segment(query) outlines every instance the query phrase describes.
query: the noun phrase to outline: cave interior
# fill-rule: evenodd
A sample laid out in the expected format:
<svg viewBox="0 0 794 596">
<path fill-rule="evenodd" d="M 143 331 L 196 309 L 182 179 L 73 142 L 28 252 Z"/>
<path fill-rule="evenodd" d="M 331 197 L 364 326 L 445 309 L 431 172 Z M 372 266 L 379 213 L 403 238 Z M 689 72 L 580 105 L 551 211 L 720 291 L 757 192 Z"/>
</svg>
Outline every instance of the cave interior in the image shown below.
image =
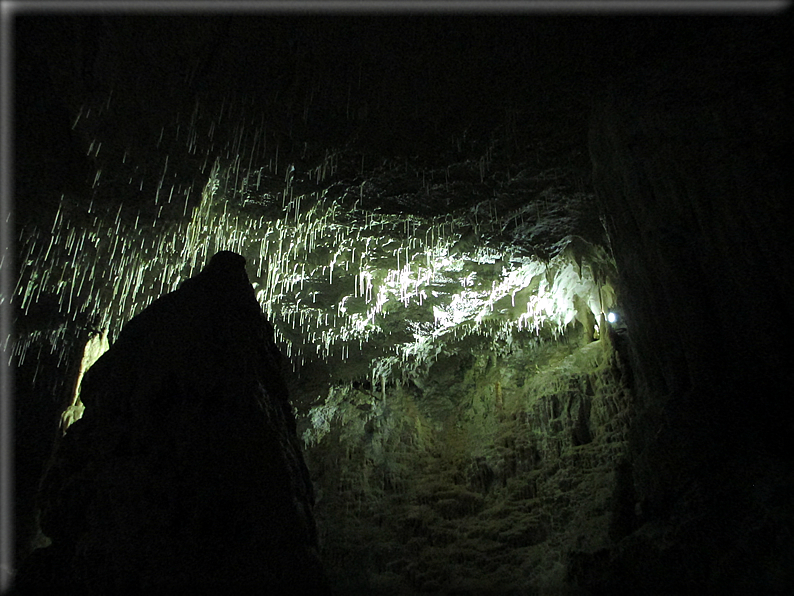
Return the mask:
<svg viewBox="0 0 794 596">
<path fill-rule="evenodd" d="M 64 433 L 91 410 L 80 398 L 82 376 L 116 343 L 124 326 L 160 296 L 176 290 L 223 250 L 242 255 L 256 299 L 271 325 L 295 421 L 294 432 L 311 479 L 319 554 L 331 592 L 341 594 L 784 594 L 794 587 L 794 541 L 791 392 L 794 370 L 784 348 L 792 336 L 792 241 L 787 172 L 791 148 L 789 14 L 720 15 L 476 14 L 126 14 L 111 10 L 101 13 L 20 13 L 13 17 L 13 218 L 5 229 L 3 306 L 14 327 L 2 338 L 8 373 L 13 374 L 14 562 L 50 544 L 39 523 L 39 484 Z"/>
</svg>

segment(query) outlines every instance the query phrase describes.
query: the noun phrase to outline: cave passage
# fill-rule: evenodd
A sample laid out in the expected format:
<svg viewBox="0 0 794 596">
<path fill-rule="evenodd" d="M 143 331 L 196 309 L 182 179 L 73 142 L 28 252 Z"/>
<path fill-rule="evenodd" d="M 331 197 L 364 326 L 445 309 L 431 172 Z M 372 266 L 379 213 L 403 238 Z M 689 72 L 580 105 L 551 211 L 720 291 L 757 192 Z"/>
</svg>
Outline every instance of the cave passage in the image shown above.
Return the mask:
<svg viewBox="0 0 794 596">
<path fill-rule="evenodd" d="M 786 364 L 774 349 L 787 332 L 749 307 L 784 313 L 792 295 L 786 220 L 783 216 L 784 79 L 787 69 L 776 15 L 745 22 L 728 17 L 419 15 L 382 18 L 371 15 L 120 15 L 23 15 L 16 18 L 15 277 L 0 301 L 12 311 L 14 330 L 4 341 L 4 357 L 16 375 L 17 559 L 50 541 L 39 525 L 35 497 L 53 448 L 92 420 L 80 386 L 134 317 L 199 274 L 218 252 L 241 254 L 257 305 L 272 326 L 295 421 L 293 451 L 306 460 L 324 574 L 336 594 L 489 593 L 692 593 L 731 586 L 782 594 L 791 576 L 790 466 L 782 456 L 790 427 L 779 408 Z"/>
</svg>

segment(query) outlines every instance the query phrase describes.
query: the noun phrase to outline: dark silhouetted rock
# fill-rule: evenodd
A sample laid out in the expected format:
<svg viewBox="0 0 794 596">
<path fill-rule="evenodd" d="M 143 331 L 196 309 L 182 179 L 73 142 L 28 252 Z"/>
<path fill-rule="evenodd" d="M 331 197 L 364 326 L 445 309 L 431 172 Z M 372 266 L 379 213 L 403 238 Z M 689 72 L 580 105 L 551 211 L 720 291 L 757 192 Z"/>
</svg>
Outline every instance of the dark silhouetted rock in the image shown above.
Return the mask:
<svg viewBox="0 0 794 596">
<path fill-rule="evenodd" d="M 195 593 L 324 593 L 326 583 L 317 552 L 317 538 L 312 511 L 314 496 L 302 455 L 270 325 L 264 317 L 245 272 L 245 258 L 232 252 L 218 252 L 199 275 L 184 282 L 178 290 L 161 297 L 127 324 L 115 343 L 86 374 L 82 391 L 86 415 L 71 426 L 55 454 L 41 487 L 41 527 L 53 544 L 34 552 L 21 566 L 16 589 L 25 594 L 47 589 L 52 593 L 79 592 L 83 594 L 158 593 L 164 590 L 191 590 Z"/>
<path fill-rule="evenodd" d="M 792 425 L 789 412 L 793 369 L 782 352 L 769 348 L 787 343 L 791 325 L 781 313 L 791 312 L 792 248 L 789 219 L 782 217 L 791 196 L 784 183 L 782 158 L 788 151 L 782 63 L 773 57 L 780 31 L 767 22 L 751 35 L 766 43 L 750 44 L 741 52 L 726 52 L 699 34 L 681 45 L 687 55 L 658 56 L 652 66 L 614 77 L 592 111 L 590 146 L 596 189 L 608 223 L 627 320 L 629 357 L 637 382 L 628 461 L 619 468 L 612 522 L 613 547 L 606 575 L 603 552 L 593 556 L 580 582 L 594 593 L 708 593 L 765 594 L 790 593 L 794 580 L 791 504 L 794 476 L 791 465 Z M 741 29 L 713 29 L 709 34 L 737 40 Z M 748 84 L 747 73 L 757 73 L 757 82 Z"/>
</svg>

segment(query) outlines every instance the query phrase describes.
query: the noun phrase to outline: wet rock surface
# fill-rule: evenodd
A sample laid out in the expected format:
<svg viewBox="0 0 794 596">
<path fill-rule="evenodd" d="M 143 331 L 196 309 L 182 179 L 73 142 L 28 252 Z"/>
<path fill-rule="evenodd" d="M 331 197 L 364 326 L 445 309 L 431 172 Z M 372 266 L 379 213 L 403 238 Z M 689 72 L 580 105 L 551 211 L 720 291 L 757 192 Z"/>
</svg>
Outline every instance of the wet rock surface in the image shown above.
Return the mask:
<svg viewBox="0 0 794 596">
<path fill-rule="evenodd" d="M 322 593 L 326 584 L 318 556 L 316 531 L 312 511 L 314 496 L 295 430 L 295 422 L 282 376 L 280 356 L 272 340 L 272 330 L 256 301 L 241 256 L 227 251 L 216 254 L 200 274 L 184 282 L 177 291 L 164 295 L 126 325 L 116 343 L 87 371 L 81 393 L 86 413 L 65 432 L 43 479 L 40 494 L 40 524 L 51 545 L 33 552 L 19 570 L 18 593 L 68 590 L 89 594 L 158 593 L 165 589 L 188 589 L 198 594 L 230 589 L 240 593 L 282 592 Z"/>
</svg>

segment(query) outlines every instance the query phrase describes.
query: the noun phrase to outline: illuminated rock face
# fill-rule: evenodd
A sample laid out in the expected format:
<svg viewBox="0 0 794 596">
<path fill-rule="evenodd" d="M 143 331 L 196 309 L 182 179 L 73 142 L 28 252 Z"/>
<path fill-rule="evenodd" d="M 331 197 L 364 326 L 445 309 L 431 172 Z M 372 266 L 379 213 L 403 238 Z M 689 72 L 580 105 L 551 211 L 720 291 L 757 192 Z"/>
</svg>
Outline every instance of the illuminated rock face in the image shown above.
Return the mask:
<svg viewBox="0 0 794 596">
<path fill-rule="evenodd" d="M 312 508 L 314 498 L 282 377 L 280 356 L 272 341 L 272 330 L 255 299 L 241 255 L 223 251 L 215 255 L 201 273 L 159 299 L 125 326 L 118 340 L 86 374 L 81 393 L 86 413 L 68 429 L 42 482 L 41 527 L 53 544 L 34 553 L 19 577 L 20 587 L 72 588 L 98 595 L 164 589 L 226 590 L 322 593 L 325 584 L 319 560 Z"/>
<path fill-rule="evenodd" d="M 467 345 L 440 358 L 418 382 L 380 386 L 337 386 L 304 424 L 308 441 L 306 456 L 318 497 L 316 512 L 329 577 L 341 594 L 443 593 L 504 594 L 558 589 L 566 584 L 569 552 L 595 552 L 609 547 L 618 513 L 632 494 L 622 494 L 620 506 L 615 505 L 616 470 L 626 450 L 631 398 L 617 354 L 603 341 L 581 345 L 516 343 L 510 351 L 500 352 L 487 343 L 469 339 Z"/>
<path fill-rule="evenodd" d="M 563 26 L 546 40 L 504 21 L 491 34 L 477 16 L 458 51 L 440 31 L 410 43 L 413 60 L 400 60 L 372 22 L 324 38 L 322 25 L 287 43 L 265 18 L 204 21 L 206 27 L 223 27 L 188 87 L 179 61 L 166 60 L 178 28 L 124 19 L 110 24 L 96 68 L 108 86 L 72 94 L 68 123 L 93 165 L 91 194 L 45 193 L 52 208 L 25 219 L 19 249 L 20 280 L 13 300 L 21 323 L 13 350 L 23 379 L 47 379 L 24 394 L 26 408 L 44 410 L 58 383 L 73 384 L 85 341 L 70 340 L 98 330 L 149 370 L 143 386 L 168 388 L 143 399 L 159 416 L 131 408 L 114 414 L 100 389 L 107 358 L 88 376 L 87 419 L 77 422 L 63 445 L 79 453 L 58 462 L 95 461 L 76 438 L 94 433 L 105 411 L 117 425 L 101 439 L 128 459 L 166 427 L 186 468 L 243 484 L 241 468 L 227 469 L 212 441 L 196 442 L 182 415 L 233 453 L 256 453 L 250 420 L 226 411 L 211 380 L 218 373 L 236 388 L 265 355 L 240 345 L 213 352 L 202 347 L 235 334 L 255 340 L 230 312 L 227 324 L 163 326 L 168 299 L 118 333 L 157 296 L 175 289 L 221 249 L 244 255 L 252 283 L 244 309 L 265 311 L 281 353 L 290 361 L 286 381 L 315 494 L 320 551 L 332 585 L 340 593 L 567 593 L 736 592 L 775 592 L 789 578 L 791 467 L 781 456 L 792 431 L 781 397 L 793 384 L 782 346 L 788 343 L 792 254 L 779 174 L 788 130 L 776 115 L 787 100 L 765 84 L 780 79 L 779 62 L 754 28 L 722 31 L 679 24 L 673 34 L 649 21 L 629 19 L 597 47 Z M 62 414 L 52 405 L 19 436 L 26 471 L 40 465 L 43 423 Z M 344 58 L 346 42 L 368 37 L 388 55 L 382 72 L 356 56 Z M 405 112 L 401 95 L 435 87 L 462 102 L 482 96 L 482 107 L 459 112 L 439 93 L 440 104 L 425 96 Z M 145 515 L 123 500 L 95 511 L 141 520 L 144 534 L 169 512 L 168 505 Z M 159 464 L 152 479 L 125 468 L 150 495 L 186 480 Z M 44 517 L 53 538 L 85 522 L 67 515 Z M 270 502 L 266 496 L 242 500 L 240 516 L 257 521 Z M 518 64 L 523 40 L 549 49 L 548 56 Z M 212 564 L 228 575 L 246 562 L 239 552 Z M 50 57 L 53 73 L 69 73 L 72 51 Z M 656 45 L 698 48 L 680 56 L 658 54 Z M 134 374 L 115 384 L 143 396 Z M 579 44 L 587 50 L 567 62 L 559 53 Z M 492 70 L 484 89 L 467 71 Z M 504 49 L 475 54 L 476 38 Z M 656 55 L 658 69 L 625 66 Z M 600 317 L 614 306 L 621 317 L 610 327 Z M 152 325 L 159 335 L 141 351 L 140 340 Z M 178 547 L 167 540 L 151 549 L 166 555 Z M 168 395 L 198 397 L 180 409 Z M 208 37 L 194 29 L 182 49 Z M 282 55 L 293 44 L 316 52 Z M 393 37 L 410 40 L 410 28 L 397 27 Z M 188 363 L 165 375 L 164 361 Z M 191 522 L 177 516 L 176 529 L 184 535 Z M 81 467 L 88 490 L 98 482 Z M 171 499 L 196 507 L 178 490 Z M 61 359 L 76 366 L 60 375 Z M 454 60 L 437 63 L 438 49 Z M 605 76 L 590 76 L 595 61 Z"/>
</svg>

